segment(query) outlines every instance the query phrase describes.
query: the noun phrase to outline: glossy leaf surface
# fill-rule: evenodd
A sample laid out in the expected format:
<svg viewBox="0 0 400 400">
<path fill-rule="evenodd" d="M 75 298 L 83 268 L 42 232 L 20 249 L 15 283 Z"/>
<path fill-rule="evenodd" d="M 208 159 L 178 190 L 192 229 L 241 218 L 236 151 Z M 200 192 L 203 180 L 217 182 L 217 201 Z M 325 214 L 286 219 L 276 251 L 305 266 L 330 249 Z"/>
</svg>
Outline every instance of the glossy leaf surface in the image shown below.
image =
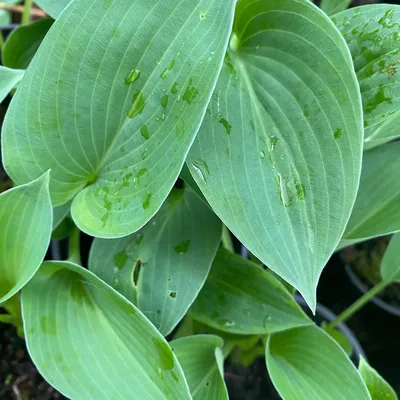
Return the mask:
<svg viewBox="0 0 400 400">
<path fill-rule="evenodd" d="M 370 366 L 368 364 L 364 359 L 365 358 L 360 357 L 360 361 L 358 369 L 370 393 L 372 400 L 397 400 L 398 398 L 392 387 L 381 377 L 377 371 Z"/>
<path fill-rule="evenodd" d="M 74 264 L 63 262 L 46 262 L 22 292 L 22 309 L 28 349 L 35 364 L 45 379 L 62 393 L 72 399 L 99 400 L 116 400 L 191 399 L 188 388 L 181 368 L 169 345 L 143 314 L 124 298 L 90 272 Z"/>
<path fill-rule="evenodd" d="M 222 339 L 216 336 L 210 335 L 197 335 L 171 341 L 170 345 L 180 364 L 184 372 L 193 400 L 228 400 L 228 395 L 223 376 L 223 356 L 221 350 L 223 343 Z"/>
<path fill-rule="evenodd" d="M 309 2 L 293 0 L 284 1 L 238 0 L 229 51 L 202 127 L 188 156 L 188 167 L 211 206 L 224 223 L 253 254 L 302 293 L 311 308 L 315 308 L 315 288 L 322 270 L 337 244 L 348 220 L 358 187 L 361 162 L 362 140 L 362 115 L 360 95 L 349 52 L 344 40 L 327 16 Z"/>
<path fill-rule="evenodd" d="M 312 323 L 280 282 L 271 274 L 257 265 L 224 249 L 219 249 L 208 278 L 202 290 L 191 308 L 190 313 L 193 318 L 221 331 L 243 335 L 260 334 L 266 334 Z"/>
<path fill-rule="evenodd" d="M 333 20 L 341 31 L 349 46 L 360 85 L 364 108 L 365 144 L 366 149 L 379 145 L 400 135 L 398 127 L 400 120 L 400 77 L 398 70 L 400 63 L 400 5 L 374 4 L 350 9 L 334 16 Z"/>
<path fill-rule="evenodd" d="M 21 289 L 32 277 L 38 269 L 44 258 L 49 244 L 52 227 L 52 210 L 49 192 L 49 174 L 47 173 L 38 179 L 28 184 L 7 191 L 0 195 L 0 304 L 9 299 Z"/>
<path fill-rule="evenodd" d="M 11 90 L 14 89 L 24 76 L 25 71 L 21 70 L 17 70 L 11 69 L 0 65 L 0 104 L 4 100 Z"/>
<path fill-rule="evenodd" d="M 383 280 L 391 282 L 400 282 L 400 233 L 396 233 L 391 239 L 382 260 L 381 267 L 381 275 Z"/>
<path fill-rule="evenodd" d="M 400 180 L 398 179 L 400 167 L 400 143 L 389 143 L 366 152 L 364 156 L 360 186 L 355 205 L 353 210 L 341 244 L 345 244 L 359 241 L 374 237 L 392 233 L 400 230 L 400 210 L 399 206 L 400 198 Z"/>
<path fill-rule="evenodd" d="M 341 348 L 327 333 L 315 326 L 303 327 L 271 335 L 268 340 L 266 351 L 266 357 L 267 367 L 273 383 L 278 392 L 284 399 L 297 400 L 347 400 L 351 399 L 364 400 L 371 399 L 367 389 L 357 370 Z"/>
<path fill-rule="evenodd" d="M 9 35 L 2 49 L 2 62 L 4 66 L 15 69 L 26 69 L 39 47 L 43 39 L 50 28 L 53 22 L 51 19 L 41 19 L 29 25 L 18 27 Z"/>
<path fill-rule="evenodd" d="M 62 205 L 76 195 L 72 203 L 71 214 L 79 228 L 89 234 L 100 237 L 123 237 L 143 227 L 160 208 L 176 180 L 202 120 L 217 79 L 231 29 L 235 0 L 188 0 L 176 2 L 161 0 L 132 0 L 109 1 L 83 0 L 71 3 L 54 23 L 30 66 L 18 92 L 8 111 L 4 126 L 4 164 L 9 175 L 18 183 L 24 182 L 50 168 L 53 172 L 50 188 L 54 206 Z"/>
<path fill-rule="evenodd" d="M 206 279 L 221 239 L 222 224 L 216 216 L 189 187 L 182 190 L 174 189 L 163 206 L 154 218 L 139 232 L 124 238 L 112 240 L 96 239 L 91 250 L 89 268 L 97 275 L 112 286 L 141 309 L 163 335 L 169 334 L 187 311 L 199 292 Z"/>
</svg>

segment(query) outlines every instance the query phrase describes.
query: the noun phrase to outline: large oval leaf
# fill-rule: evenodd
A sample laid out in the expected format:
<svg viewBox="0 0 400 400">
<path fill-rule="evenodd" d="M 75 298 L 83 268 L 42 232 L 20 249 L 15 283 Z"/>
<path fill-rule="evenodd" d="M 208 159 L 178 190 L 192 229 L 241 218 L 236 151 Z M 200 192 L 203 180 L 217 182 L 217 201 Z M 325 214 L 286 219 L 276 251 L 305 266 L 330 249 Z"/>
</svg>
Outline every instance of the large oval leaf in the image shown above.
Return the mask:
<svg viewBox="0 0 400 400">
<path fill-rule="evenodd" d="M 32 281 L 22 291 L 22 309 L 28 350 L 40 373 L 55 387 L 65 395 L 74 400 L 116 400 L 191 399 L 188 388 L 181 368 L 169 345 L 143 314 L 124 298 L 90 272 L 74 264 L 63 262 L 45 262 Z"/>
<path fill-rule="evenodd" d="M 208 278 L 202 290 L 191 308 L 190 312 L 193 318 L 221 331 L 243 335 L 262 334 L 267 334 L 312 323 L 280 282 L 270 273 L 253 263 L 224 249 L 219 249 Z"/>
<path fill-rule="evenodd" d="M 223 344 L 223 340 L 217 336 L 211 335 L 197 335 L 175 340 L 170 343 L 172 349 L 183 369 L 193 400 L 228 400 L 228 395 L 223 376 L 223 356 L 221 350 Z"/>
<path fill-rule="evenodd" d="M 331 15 L 337 13 L 346 9 L 351 4 L 352 0 L 321 0 L 320 6 L 321 8 L 326 14 Z"/>
<path fill-rule="evenodd" d="M 364 400 L 371 400 L 366 387 L 355 367 L 339 345 L 325 332 L 314 325 L 309 327 L 302 327 L 269 336 L 266 349 L 266 360 L 268 370 L 275 387 L 284 399 L 297 400 L 347 400 L 351 399 Z"/>
<path fill-rule="evenodd" d="M 139 307 L 164 336 L 170 333 L 187 311 L 199 292 L 207 277 L 221 238 L 222 224 L 216 216 L 189 187 L 182 190 L 174 189 L 163 206 L 154 218 L 139 232 L 124 238 L 113 240 L 96 239 L 90 252 L 89 268 L 97 275 L 116 289 L 128 299 Z M 133 282 L 135 274 L 137 283 Z"/>
<path fill-rule="evenodd" d="M 38 269 L 44 258 L 49 245 L 52 227 L 52 208 L 49 193 L 49 172 L 31 183 L 7 191 L 0 195 L 0 304 L 9 299 L 21 289 L 32 277 Z"/>
<path fill-rule="evenodd" d="M 375 4 L 351 9 L 334 16 L 333 20 L 341 31 L 349 46 L 353 59 L 355 68 L 360 85 L 364 107 L 365 149 L 379 145 L 400 135 L 398 128 L 400 103 L 400 76 L 397 72 L 400 62 L 400 5 Z"/>
<path fill-rule="evenodd" d="M 400 180 L 398 179 L 400 167 L 400 142 L 387 144 L 371 150 L 365 153 L 364 158 L 360 186 L 355 205 L 341 243 L 341 247 L 348 243 L 352 243 L 374 237 L 392 233 L 400 230 Z"/>
<path fill-rule="evenodd" d="M 77 194 L 72 204 L 72 215 L 79 228 L 92 235 L 103 237 L 121 237 L 140 229 L 158 210 L 170 191 L 178 176 L 202 120 L 220 69 L 232 23 L 235 0 L 188 0 L 176 2 L 161 0 L 127 0 L 111 1 L 84 0 L 71 3 L 54 23 L 33 61 L 7 114 L 4 127 L 4 164 L 10 176 L 18 183 L 27 181 L 48 169 L 52 168 L 51 193 L 54 205 L 61 205 Z"/>
<path fill-rule="evenodd" d="M 212 207 L 228 227 L 251 252 L 303 294 L 311 308 L 315 308 L 315 289 L 322 269 L 339 241 L 349 217 L 359 183 L 362 142 L 362 115 L 360 95 L 350 56 L 345 41 L 329 19 L 317 8 L 309 2 L 290 0 L 286 1 L 240 0 L 237 7 L 234 31 L 227 57 L 204 122 L 188 158 L 188 165 L 197 183 Z"/>
</svg>

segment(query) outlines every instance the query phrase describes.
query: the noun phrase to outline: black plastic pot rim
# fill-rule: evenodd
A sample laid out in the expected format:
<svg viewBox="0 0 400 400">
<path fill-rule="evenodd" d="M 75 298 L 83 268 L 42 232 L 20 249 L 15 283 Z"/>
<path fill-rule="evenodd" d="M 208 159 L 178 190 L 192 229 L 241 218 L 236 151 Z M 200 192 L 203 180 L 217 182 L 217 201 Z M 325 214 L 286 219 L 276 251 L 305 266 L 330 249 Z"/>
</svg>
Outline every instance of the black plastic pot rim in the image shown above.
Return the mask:
<svg viewBox="0 0 400 400">
<path fill-rule="evenodd" d="M 347 274 L 351 282 L 361 293 L 361 294 L 365 294 L 369 289 L 360 279 L 353 271 L 351 266 L 346 262 L 345 269 Z M 400 318 L 400 307 L 394 306 L 387 303 L 381 299 L 375 296 L 371 300 L 375 305 L 387 312 Z"/>
</svg>

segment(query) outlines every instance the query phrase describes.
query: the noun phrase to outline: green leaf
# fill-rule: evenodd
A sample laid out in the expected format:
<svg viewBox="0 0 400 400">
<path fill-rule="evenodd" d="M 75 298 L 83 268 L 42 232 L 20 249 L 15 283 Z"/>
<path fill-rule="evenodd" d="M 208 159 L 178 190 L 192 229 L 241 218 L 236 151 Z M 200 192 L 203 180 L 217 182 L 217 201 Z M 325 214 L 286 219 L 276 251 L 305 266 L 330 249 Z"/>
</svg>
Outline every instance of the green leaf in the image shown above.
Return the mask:
<svg viewBox="0 0 400 400">
<path fill-rule="evenodd" d="M 21 26 L 15 29 L 7 38 L 2 49 L 2 62 L 4 66 L 16 69 L 26 69 L 37 51 L 43 39 L 52 25 L 53 21 L 50 19 L 43 19 L 26 26 Z"/>
<path fill-rule="evenodd" d="M 25 71 L 21 70 L 16 70 L 5 67 L 0 65 L 0 104 L 4 100 L 11 90 L 14 89 L 24 76 Z M 3 133 L 4 131 L 4 125 L 3 127 Z M 4 158 L 4 152 L 3 155 Z"/>
<path fill-rule="evenodd" d="M 163 206 L 154 218 L 142 230 L 125 238 L 113 240 L 96 239 L 91 250 L 89 262 L 89 269 L 139 307 L 163 335 L 168 335 L 184 315 L 198 294 L 206 279 L 221 239 L 222 224 L 216 216 L 190 188 L 180 190 L 174 189 Z"/>
<path fill-rule="evenodd" d="M 324 322 L 321 323 L 320 327 L 326 331 L 340 346 L 345 352 L 350 357 L 353 351 L 352 345 L 351 343 L 345 334 L 339 330 L 334 328 L 329 330 L 328 323 L 324 321 Z"/>
<path fill-rule="evenodd" d="M 341 348 L 327 333 L 315 326 L 303 327 L 294 329 L 269 336 L 266 349 L 266 362 L 269 373 L 275 387 L 284 399 L 299 400 L 346 400 L 350 399 L 365 400 L 370 399 L 368 391 L 357 370 Z"/>
<path fill-rule="evenodd" d="M 255 256 L 301 292 L 312 310 L 316 305 L 316 287 L 320 274 L 342 235 L 355 199 L 361 166 L 362 138 L 362 119 L 360 94 L 349 51 L 340 33 L 322 12 L 309 2 L 294 0 L 281 1 L 239 0 L 230 46 L 220 77 L 202 127 L 188 156 L 188 166 L 197 183 L 213 209 L 232 232 Z"/>
<path fill-rule="evenodd" d="M 364 107 L 365 145 L 366 149 L 373 147 L 400 135 L 398 128 L 400 103 L 400 75 L 397 71 L 400 66 L 400 5 L 374 4 L 351 9 L 334 16 L 333 20 L 342 33 L 347 42 L 351 52 L 360 86 Z"/>
<path fill-rule="evenodd" d="M 321 8 L 327 15 L 331 15 L 342 11 L 348 8 L 352 1 L 353 0 L 321 0 L 321 4 L 320 6 Z"/>
<path fill-rule="evenodd" d="M 370 393 L 372 400 L 397 400 L 398 398 L 396 394 L 390 385 L 380 376 L 376 370 L 369 366 L 362 356 L 361 356 L 358 369 Z"/>
<path fill-rule="evenodd" d="M 53 230 L 58 227 L 58 226 L 68 214 L 70 210 L 71 205 L 71 201 L 61 206 L 53 208 Z"/>
<path fill-rule="evenodd" d="M 188 388 L 181 368 L 169 345 L 144 315 L 122 296 L 90 272 L 76 265 L 65 262 L 45 262 L 31 282 L 22 290 L 22 309 L 28 350 L 37 368 L 47 381 L 66 396 L 72 399 L 98 400 L 155 399 L 190 399 Z"/>
<path fill-rule="evenodd" d="M 391 239 L 383 257 L 381 265 L 381 275 L 383 280 L 390 282 L 400 282 L 400 233 L 396 233 Z"/>
<path fill-rule="evenodd" d="M 70 213 L 80 229 L 91 235 L 106 238 L 125 236 L 143 227 L 159 209 L 174 185 L 203 118 L 220 70 L 232 24 L 235 0 L 188 0 L 176 2 L 161 0 L 113 1 L 83 0 L 71 3 L 52 26 L 30 66 L 18 92 L 8 111 L 4 125 L 4 164 L 9 175 L 18 183 L 25 182 L 48 168 L 52 168 L 51 193 L 54 206 L 62 205 L 75 196 Z"/>
<path fill-rule="evenodd" d="M 49 172 L 29 184 L 11 189 L 0 195 L 0 303 L 7 301 L 23 287 L 34 275 L 44 258 L 49 244 L 52 227 L 52 211 L 49 193 Z"/>
<path fill-rule="evenodd" d="M 66 7 L 71 1 L 72 0 L 35 0 L 35 3 L 43 10 L 54 19 L 58 18 L 59 15 Z"/>
<path fill-rule="evenodd" d="M 190 313 L 193 318 L 221 331 L 244 335 L 267 334 L 312 323 L 280 282 L 268 272 L 257 265 L 224 249 L 219 249 L 208 278 L 202 290 L 191 308 Z"/>
<path fill-rule="evenodd" d="M 398 207 L 400 199 L 400 182 L 398 178 L 398 172 L 400 169 L 400 157 L 399 159 L 400 146 L 399 142 L 384 145 L 366 152 L 364 155 L 361 179 L 357 199 L 341 243 L 339 247 L 378 236 L 389 234 L 400 230 L 400 208 Z"/>
<path fill-rule="evenodd" d="M 209 335 L 196 335 L 172 341 L 170 344 L 185 374 L 193 400 L 228 400 L 228 395 L 223 376 L 223 356 L 221 350 L 223 344 L 223 340 L 217 336 Z"/>
</svg>

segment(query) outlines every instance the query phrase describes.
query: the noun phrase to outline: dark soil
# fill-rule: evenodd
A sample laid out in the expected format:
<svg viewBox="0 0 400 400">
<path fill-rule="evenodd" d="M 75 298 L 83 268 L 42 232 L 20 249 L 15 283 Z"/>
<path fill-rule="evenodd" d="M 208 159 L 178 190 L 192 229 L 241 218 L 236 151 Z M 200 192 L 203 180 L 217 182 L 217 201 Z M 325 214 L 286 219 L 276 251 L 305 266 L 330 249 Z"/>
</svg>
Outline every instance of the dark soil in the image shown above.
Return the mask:
<svg viewBox="0 0 400 400">
<path fill-rule="evenodd" d="M 26 349 L 25 341 L 17 335 L 15 330 L 12 326 L 4 324 L 0 324 L 0 400 L 55 400 L 66 399 L 62 395 L 44 381 L 33 364 Z"/>
</svg>

